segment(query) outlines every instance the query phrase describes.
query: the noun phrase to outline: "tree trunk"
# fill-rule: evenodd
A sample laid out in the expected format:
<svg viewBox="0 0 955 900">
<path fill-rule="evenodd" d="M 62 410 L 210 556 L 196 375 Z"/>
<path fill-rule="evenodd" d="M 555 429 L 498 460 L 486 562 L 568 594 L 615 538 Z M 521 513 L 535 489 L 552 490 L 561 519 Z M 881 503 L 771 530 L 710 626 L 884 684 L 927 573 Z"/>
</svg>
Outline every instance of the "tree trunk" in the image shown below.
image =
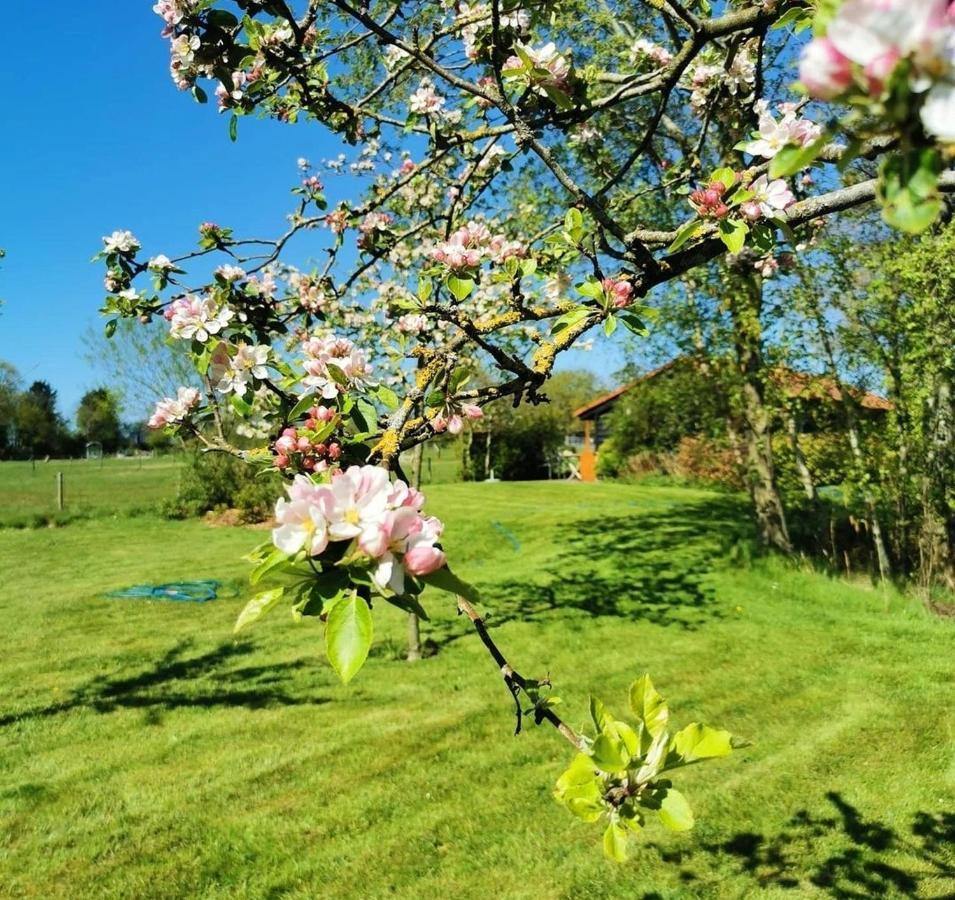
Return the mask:
<svg viewBox="0 0 955 900">
<path fill-rule="evenodd" d="M 408 614 L 408 644 L 406 657 L 407 661 L 413 661 L 420 660 L 421 656 L 420 625 L 418 614 L 412 612 Z M 411 480 L 413 488 L 419 489 L 421 484 L 421 474 L 424 443 L 418 443 L 413 449 Z"/>
<path fill-rule="evenodd" d="M 948 478 L 953 469 L 955 440 L 955 402 L 951 379 L 947 372 L 938 374 L 928 406 L 926 427 L 927 447 L 926 464 L 922 487 L 923 520 L 920 537 L 921 581 L 929 592 L 937 580 L 950 589 L 955 588 L 955 556 L 952 551 L 955 540 L 955 515 L 950 505 Z"/>
<path fill-rule="evenodd" d="M 786 418 L 786 425 L 792 448 L 798 477 L 808 500 L 815 506 L 817 499 L 817 492 L 812 474 L 806 462 L 799 439 L 800 431 L 800 414 L 793 410 Z"/>
<path fill-rule="evenodd" d="M 824 350 L 829 370 L 829 376 L 839 396 L 839 401 L 845 414 L 847 434 L 854 463 L 861 474 L 866 470 L 864 455 L 862 451 L 855 401 L 840 378 L 833 345 L 828 328 L 820 310 L 817 305 L 815 312 L 817 332 Z M 867 510 L 869 527 L 877 557 L 880 579 L 884 583 L 891 575 L 891 567 L 874 498 L 871 491 L 867 487 L 862 491 Z"/>
<path fill-rule="evenodd" d="M 731 290 L 730 306 L 733 324 L 735 349 L 740 385 L 739 394 L 740 432 L 746 469 L 746 480 L 753 506 L 759 536 L 763 543 L 787 553 L 792 551 L 783 505 L 776 481 L 772 445 L 771 416 L 765 402 L 765 389 L 762 352 L 761 314 L 762 310 L 762 281 L 758 276 L 730 275 L 727 280 Z"/>
</svg>

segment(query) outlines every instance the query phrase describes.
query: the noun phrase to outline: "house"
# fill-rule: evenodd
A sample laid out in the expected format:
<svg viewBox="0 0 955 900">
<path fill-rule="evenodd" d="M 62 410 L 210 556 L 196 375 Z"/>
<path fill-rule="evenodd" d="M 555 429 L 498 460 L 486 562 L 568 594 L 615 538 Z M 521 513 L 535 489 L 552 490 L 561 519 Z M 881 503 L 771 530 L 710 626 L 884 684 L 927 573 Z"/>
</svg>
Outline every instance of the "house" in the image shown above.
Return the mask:
<svg viewBox="0 0 955 900">
<path fill-rule="evenodd" d="M 611 415 L 621 397 L 642 385 L 692 360 L 681 355 L 635 380 L 598 397 L 574 411 L 574 415 L 583 423 L 583 434 L 579 454 L 579 472 L 582 481 L 595 481 L 597 477 L 597 457 L 600 447 L 609 436 Z M 843 399 L 839 385 L 828 377 L 778 367 L 769 373 L 769 379 L 789 400 L 796 401 L 804 411 L 801 431 L 808 432 L 828 430 L 823 409 Z M 893 408 L 891 401 L 874 393 L 853 388 L 850 392 L 855 399 L 860 413 L 867 417 L 880 417 Z"/>
</svg>

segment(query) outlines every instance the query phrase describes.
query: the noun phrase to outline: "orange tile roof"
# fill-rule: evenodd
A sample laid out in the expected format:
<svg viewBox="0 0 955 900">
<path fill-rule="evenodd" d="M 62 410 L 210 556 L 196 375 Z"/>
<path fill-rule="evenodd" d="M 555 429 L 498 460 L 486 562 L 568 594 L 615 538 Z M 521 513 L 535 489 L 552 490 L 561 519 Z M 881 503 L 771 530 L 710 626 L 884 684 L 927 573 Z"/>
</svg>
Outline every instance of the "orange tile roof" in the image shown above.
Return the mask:
<svg viewBox="0 0 955 900">
<path fill-rule="evenodd" d="M 781 386 L 790 398 L 822 399 L 824 395 L 837 402 L 841 401 L 842 397 L 840 389 L 834 381 L 828 377 L 779 368 L 772 371 L 769 377 L 777 384 Z M 650 380 L 668 370 L 686 357 L 676 357 L 663 365 L 643 375 L 634 381 L 619 387 L 599 397 L 574 411 L 574 417 L 582 419 L 592 418 L 596 412 L 639 384 Z M 863 408 L 881 411 L 889 411 L 894 407 L 891 401 L 875 393 L 853 388 L 849 392 Z"/>
</svg>

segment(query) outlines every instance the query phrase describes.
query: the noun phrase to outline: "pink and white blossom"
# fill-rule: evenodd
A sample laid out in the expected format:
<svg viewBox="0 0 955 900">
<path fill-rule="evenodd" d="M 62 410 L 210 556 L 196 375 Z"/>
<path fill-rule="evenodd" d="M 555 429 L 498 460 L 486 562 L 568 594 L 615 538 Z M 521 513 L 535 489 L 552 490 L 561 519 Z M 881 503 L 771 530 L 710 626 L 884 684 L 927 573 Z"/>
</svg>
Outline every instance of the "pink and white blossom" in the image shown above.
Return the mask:
<svg viewBox="0 0 955 900">
<path fill-rule="evenodd" d="M 175 398 L 166 397 L 158 401 L 154 411 L 147 424 L 151 428 L 156 429 L 183 422 L 198 404 L 201 395 L 196 388 L 180 387 Z"/>
<path fill-rule="evenodd" d="M 796 108 L 793 104 L 779 104 L 778 109 L 781 114 L 779 120 L 770 112 L 768 102 L 761 100 L 754 106 L 759 118 L 758 139 L 750 142 L 743 147 L 746 153 L 768 159 L 772 158 L 787 145 L 807 146 L 819 138 L 822 132 L 821 127 L 807 119 L 799 117 Z"/>
<path fill-rule="evenodd" d="M 170 335 L 176 338 L 189 340 L 194 339 L 204 343 L 213 335 L 220 333 L 234 317 L 234 311 L 225 304 L 221 305 L 210 297 L 187 294 L 172 303 L 164 312 L 164 316 L 170 323 Z"/>
<path fill-rule="evenodd" d="M 271 348 L 267 345 L 250 345 L 244 342 L 240 342 L 232 348 L 224 342 L 219 344 L 212 356 L 210 367 L 210 375 L 216 383 L 216 390 L 222 393 L 233 392 L 238 395 L 244 395 L 254 379 L 262 380 L 268 377 L 268 365 Z"/>
<path fill-rule="evenodd" d="M 303 366 L 306 373 L 303 384 L 318 392 L 325 399 L 335 399 L 342 388 L 335 376 L 344 377 L 349 388 L 360 389 L 371 383 L 372 369 L 364 352 L 347 339 L 330 335 L 324 338 L 310 338 L 303 343 L 302 348 L 305 355 Z M 328 366 L 332 366 L 338 371 L 333 373 Z"/>
<path fill-rule="evenodd" d="M 409 109 L 411 113 L 419 115 L 435 115 L 440 113 L 446 104 L 446 98 L 437 92 L 433 84 L 429 79 L 425 78 L 420 83 L 418 88 L 409 96 Z"/>
<path fill-rule="evenodd" d="M 125 230 L 116 230 L 109 235 L 103 237 L 104 248 L 104 252 L 108 254 L 117 253 L 123 255 L 129 255 L 133 254 L 141 248 L 141 244 L 132 232 Z"/>
<path fill-rule="evenodd" d="M 771 182 L 765 174 L 755 180 L 750 186 L 750 190 L 753 194 L 753 202 L 759 205 L 761 213 L 767 217 L 772 217 L 785 210 L 795 202 L 795 197 L 783 179 L 776 179 Z"/>
</svg>

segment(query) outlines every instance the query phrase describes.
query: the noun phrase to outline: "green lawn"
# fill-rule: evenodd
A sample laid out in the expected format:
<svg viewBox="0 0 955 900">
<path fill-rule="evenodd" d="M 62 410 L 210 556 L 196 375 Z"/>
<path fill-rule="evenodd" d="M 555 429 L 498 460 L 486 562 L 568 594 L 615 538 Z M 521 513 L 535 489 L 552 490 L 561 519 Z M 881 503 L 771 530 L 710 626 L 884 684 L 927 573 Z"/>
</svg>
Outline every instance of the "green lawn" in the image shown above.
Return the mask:
<svg viewBox="0 0 955 900">
<path fill-rule="evenodd" d="M 497 641 L 526 675 L 551 675 L 570 723 L 583 725 L 590 690 L 623 715 L 627 683 L 649 670 L 680 724 L 699 719 L 729 729 L 753 743 L 730 758 L 688 770 L 679 781 L 698 815 L 697 829 L 681 836 L 649 828 L 630 862 L 619 867 L 603 860 L 599 829 L 576 821 L 553 801 L 549 791 L 571 755 L 564 743 L 543 727 L 514 738 L 511 702 L 484 650 L 441 593 L 426 598 L 435 618 L 424 629 L 434 655 L 414 665 L 399 660 L 405 622 L 391 607 L 375 607 L 378 638 L 371 659 L 350 687 L 340 687 L 322 656 L 318 629 L 277 613 L 234 641 L 230 632 L 242 595 L 203 605 L 99 599 L 100 592 L 138 582 L 210 577 L 239 582 L 245 571 L 236 560 L 263 532 L 132 517 L 79 521 L 63 528 L 0 532 L 0 618 L 6 631 L 0 678 L 0 896 L 50 898 L 216 897 L 373 898 L 948 897 L 955 891 L 955 781 L 952 652 L 955 627 L 895 594 L 848 584 L 772 560 L 746 564 L 749 536 L 743 509 L 733 498 L 689 490 L 614 484 L 438 484 L 429 491 L 431 510 L 448 521 L 447 548 L 456 568 L 483 588 Z"/>
</svg>

